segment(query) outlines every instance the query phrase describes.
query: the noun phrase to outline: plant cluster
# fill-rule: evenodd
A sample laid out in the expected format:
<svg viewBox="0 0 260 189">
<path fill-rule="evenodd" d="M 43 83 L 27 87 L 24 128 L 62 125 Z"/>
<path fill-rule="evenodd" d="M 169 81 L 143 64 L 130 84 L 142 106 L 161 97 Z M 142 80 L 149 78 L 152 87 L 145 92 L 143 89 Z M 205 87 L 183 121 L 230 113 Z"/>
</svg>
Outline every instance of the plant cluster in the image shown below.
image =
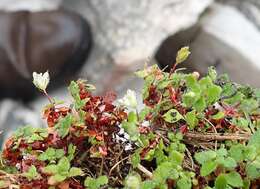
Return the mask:
<svg viewBox="0 0 260 189">
<path fill-rule="evenodd" d="M 46 91 L 49 79 L 46 74 L 42 79 L 43 84 L 34 82 L 46 94 L 50 101 L 43 111 L 43 115 L 47 122 L 48 128 L 35 128 L 28 126 L 18 129 L 6 142 L 1 155 L 0 188 L 43 189 L 83 189 L 114 188 L 137 189 L 169 189 L 173 188 L 186 189 L 207 189 L 258 188 L 260 181 L 260 90 L 231 82 L 227 75 L 218 75 L 213 68 L 209 68 L 207 76 L 202 77 L 196 72 L 187 74 L 176 68 L 178 64 L 182 63 L 190 54 L 188 47 L 184 47 L 177 54 L 176 62 L 169 73 L 163 71 L 155 65 L 134 73 L 145 81 L 142 93 L 144 106 L 141 110 L 137 110 L 137 103 L 134 91 L 129 90 L 123 98 L 117 101 L 114 93 L 110 92 L 103 96 L 95 96 L 91 92 L 95 87 L 82 80 L 72 81 L 69 90 L 74 100 L 70 106 L 66 106 L 50 98 Z"/>
</svg>

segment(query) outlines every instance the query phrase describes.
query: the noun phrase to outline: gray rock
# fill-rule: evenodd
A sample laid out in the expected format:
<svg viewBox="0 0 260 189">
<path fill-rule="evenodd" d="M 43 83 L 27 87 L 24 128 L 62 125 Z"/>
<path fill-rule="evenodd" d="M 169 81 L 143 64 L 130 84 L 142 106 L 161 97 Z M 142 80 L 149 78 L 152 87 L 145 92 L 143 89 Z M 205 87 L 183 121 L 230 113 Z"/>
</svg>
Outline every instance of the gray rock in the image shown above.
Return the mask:
<svg viewBox="0 0 260 189">
<path fill-rule="evenodd" d="M 171 46 L 175 48 L 181 45 L 190 45 L 192 54 L 188 61 L 187 65 L 193 69 L 200 71 L 202 73 L 206 73 L 208 66 L 215 66 L 219 72 L 227 72 L 233 80 L 242 83 L 249 84 L 260 88 L 260 84 L 258 80 L 260 72 L 260 54 L 258 53 L 260 45 L 260 33 L 256 26 L 241 13 L 236 9 L 230 6 L 218 4 L 214 4 L 203 16 L 197 26 L 181 32 L 170 38 L 166 45 L 162 45 L 164 49 L 171 49 Z M 162 59 L 162 55 L 167 53 L 160 49 L 156 55 Z M 167 61 L 169 65 L 169 57 Z M 163 65 L 166 65 L 164 61 Z"/>
<path fill-rule="evenodd" d="M 243 14 L 260 29 L 260 1 L 258 0 L 222 0 L 216 0 L 219 2 L 223 4 L 228 5 L 235 7 Z"/>
<path fill-rule="evenodd" d="M 33 11 L 52 10 L 57 9 L 60 5 L 62 1 L 63 0 L 0 0 L 0 10 L 10 11 L 25 10 Z"/>
<path fill-rule="evenodd" d="M 30 125 L 36 127 L 42 127 L 41 115 L 40 112 L 37 112 L 32 110 L 27 107 L 26 107 L 20 103 L 10 99 L 3 99 L 0 103 L 0 130 L 2 133 L 0 136 L 0 147 L 6 139 L 17 129 L 21 127 L 26 125 Z"/>
<path fill-rule="evenodd" d="M 65 7 L 79 11 L 90 21 L 92 28 L 96 44 L 104 52 L 103 56 L 105 60 L 111 58 L 114 63 L 126 65 L 151 57 L 165 38 L 179 31 L 195 24 L 201 14 L 214 0 L 163 0 L 159 1 L 155 0 L 133 0 L 129 1 L 107 0 L 106 1 L 100 0 L 80 0 L 76 3 L 71 0 L 65 0 L 64 3 Z M 101 55 L 99 53 L 99 60 L 101 60 Z M 97 59 L 94 64 L 97 64 Z"/>
</svg>

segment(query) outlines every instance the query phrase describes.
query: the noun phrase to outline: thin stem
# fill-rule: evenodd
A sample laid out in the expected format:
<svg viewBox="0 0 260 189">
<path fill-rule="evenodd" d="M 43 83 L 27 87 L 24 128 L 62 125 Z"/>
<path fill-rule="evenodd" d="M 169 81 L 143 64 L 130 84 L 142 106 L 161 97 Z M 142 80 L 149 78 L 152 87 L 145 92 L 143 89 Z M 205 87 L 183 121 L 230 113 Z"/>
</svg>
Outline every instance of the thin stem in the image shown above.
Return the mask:
<svg viewBox="0 0 260 189">
<path fill-rule="evenodd" d="M 104 159 L 104 157 L 102 157 L 101 165 L 99 175 L 101 176 L 103 171 Z"/>
<path fill-rule="evenodd" d="M 47 97 L 50 103 L 54 105 L 55 104 L 54 100 L 50 97 L 46 90 L 43 91 L 43 92 Z"/>
<path fill-rule="evenodd" d="M 190 152 L 188 149 L 189 148 L 184 149 L 186 150 L 188 156 L 191 161 L 191 166 L 194 171 L 194 162 Z"/>
<path fill-rule="evenodd" d="M 174 72 L 176 68 L 177 64 L 176 62 L 171 69 L 169 75 L 169 79 Z"/>
<path fill-rule="evenodd" d="M 152 178 L 153 176 L 152 172 L 151 172 L 145 168 L 145 167 L 140 164 L 138 164 L 137 168 L 142 172 L 149 178 Z"/>
<path fill-rule="evenodd" d="M 212 127 L 215 133 L 218 134 L 218 133 L 215 126 L 213 126 L 215 125 L 211 123 L 208 119 L 204 118 L 204 120 L 208 122 Z M 215 152 L 217 149 L 217 140 L 215 140 Z"/>
<path fill-rule="evenodd" d="M 126 157 L 124 158 L 118 162 L 111 168 L 109 172 L 109 176 L 110 176 L 113 170 L 121 163 L 129 158 L 130 157 Z"/>
</svg>

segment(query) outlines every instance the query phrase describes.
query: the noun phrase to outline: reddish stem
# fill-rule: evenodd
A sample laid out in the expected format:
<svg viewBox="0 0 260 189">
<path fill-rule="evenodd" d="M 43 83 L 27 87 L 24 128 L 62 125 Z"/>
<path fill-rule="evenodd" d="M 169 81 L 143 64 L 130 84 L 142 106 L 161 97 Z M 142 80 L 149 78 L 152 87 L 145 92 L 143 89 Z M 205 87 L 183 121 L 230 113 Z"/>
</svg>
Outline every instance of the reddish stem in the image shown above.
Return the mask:
<svg viewBox="0 0 260 189">
<path fill-rule="evenodd" d="M 50 103 L 54 105 L 54 101 L 49 95 L 46 91 L 45 89 L 44 91 L 43 91 L 46 96 L 48 99 Z"/>
<path fill-rule="evenodd" d="M 174 72 L 176 68 L 177 64 L 176 62 L 171 69 L 169 75 L 169 79 Z"/>
</svg>

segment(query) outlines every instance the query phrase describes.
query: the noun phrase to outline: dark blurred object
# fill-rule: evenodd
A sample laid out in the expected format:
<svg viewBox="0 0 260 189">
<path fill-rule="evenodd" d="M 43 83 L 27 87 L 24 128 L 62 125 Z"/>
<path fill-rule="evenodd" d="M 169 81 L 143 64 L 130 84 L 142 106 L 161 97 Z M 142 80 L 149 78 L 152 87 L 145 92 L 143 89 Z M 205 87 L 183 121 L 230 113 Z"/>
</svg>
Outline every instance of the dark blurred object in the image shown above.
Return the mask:
<svg viewBox="0 0 260 189">
<path fill-rule="evenodd" d="M 260 31 L 255 25 L 236 8 L 226 5 L 215 3 L 214 2 L 202 16 L 199 21 L 195 26 L 186 29 L 177 33 L 165 40 L 159 48 L 156 54 L 156 58 L 162 68 L 168 65 L 171 67 L 174 60 L 177 49 L 186 45 L 190 46 L 191 54 L 185 63 L 180 65 L 180 67 L 187 67 L 191 71 L 197 71 L 202 75 L 206 74 L 208 66 L 214 66 L 218 73 L 228 73 L 229 77 L 234 81 L 243 84 L 248 84 L 254 87 L 260 87 L 259 77 L 260 71 L 260 54 L 258 52 L 260 44 Z"/>
<path fill-rule="evenodd" d="M 18 97 L 27 100 L 31 99 L 36 91 L 32 84 L 32 72 L 44 72 L 49 69 L 51 77 L 51 85 L 53 86 L 63 80 L 75 74 L 75 73 L 83 64 L 89 52 L 91 44 L 91 37 L 90 28 L 86 20 L 76 13 L 65 10 L 57 10 L 53 11 L 45 11 L 32 13 L 27 11 L 9 12 L 0 12 L 0 92 L 0 97 Z"/>
<path fill-rule="evenodd" d="M 155 57 L 157 61 L 160 68 L 163 69 L 165 68 L 166 71 L 170 71 L 171 67 L 175 64 L 176 55 L 178 51 L 179 50 L 183 47 L 186 46 L 190 46 L 200 29 L 198 25 L 189 28 L 185 30 L 179 32 L 174 35 L 167 38 L 161 45 L 155 55 Z M 183 66 L 189 70 L 187 71 L 193 71 L 192 65 L 190 64 L 185 64 L 185 66 Z M 182 63 L 179 67 L 183 67 Z M 191 53 L 190 57 L 191 55 L 192 57 L 192 51 Z"/>
</svg>

